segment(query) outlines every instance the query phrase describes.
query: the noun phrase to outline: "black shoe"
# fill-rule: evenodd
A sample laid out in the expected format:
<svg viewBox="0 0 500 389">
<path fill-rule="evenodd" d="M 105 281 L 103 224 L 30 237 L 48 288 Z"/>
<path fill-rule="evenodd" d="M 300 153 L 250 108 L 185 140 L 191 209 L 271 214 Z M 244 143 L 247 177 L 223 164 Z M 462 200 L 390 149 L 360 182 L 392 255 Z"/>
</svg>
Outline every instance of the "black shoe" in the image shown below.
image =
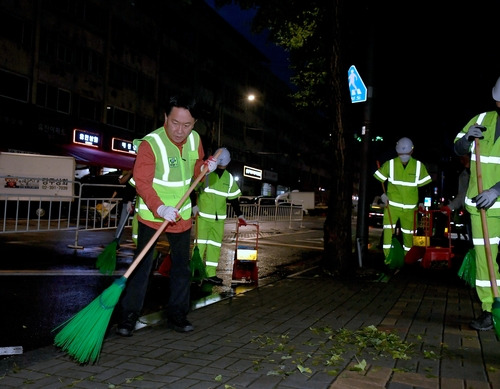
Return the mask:
<svg viewBox="0 0 500 389">
<path fill-rule="evenodd" d="M 189 332 L 194 330 L 194 326 L 185 318 L 179 318 L 181 317 L 177 318 L 169 318 L 167 321 L 167 327 L 173 329 L 178 332 Z"/>
<path fill-rule="evenodd" d="M 491 312 L 483 311 L 481 315 L 476 319 L 470 322 L 470 327 L 476 330 L 480 331 L 491 330 L 493 327 L 493 321 Z"/>
<path fill-rule="evenodd" d="M 116 329 L 116 333 L 121 336 L 128 337 L 132 336 L 132 334 L 135 328 L 136 322 L 138 318 L 138 315 L 134 313 L 129 313 L 125 320 L 124 320 L 118 325 Z"/>
<path fill-rule="evenodd" d="M 205 278 L 204 281 L 211 283 L 215 285 L 221 285 L 223 284 L 223 280 L 220 278 L 216 276 L 211 276 L 213 277 Z"/>
</svg>

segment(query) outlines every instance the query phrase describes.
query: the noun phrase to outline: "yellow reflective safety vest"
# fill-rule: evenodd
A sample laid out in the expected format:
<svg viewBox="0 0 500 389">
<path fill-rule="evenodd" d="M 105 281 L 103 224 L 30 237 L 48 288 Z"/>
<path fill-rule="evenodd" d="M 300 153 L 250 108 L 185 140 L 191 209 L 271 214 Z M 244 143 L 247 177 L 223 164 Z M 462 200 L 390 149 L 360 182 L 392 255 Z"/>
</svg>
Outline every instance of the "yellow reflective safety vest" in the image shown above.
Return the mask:
<svg viewBox="0 0 500 389">
<path fill-rule="evenodd" d="M 389 181 L 386 190 L 390 205 L 396 207 L 403 209 L 415 209 L 418 203 L 419 198 L 418 187 L 426 185 L 433 180 L 428 173 L 424 164 L 417 160 L 411 157 L 405 168 L 399 157 L 387 161 L 374 173 L 374 177 L 381 182 Z"/>
<path fill-rule="evenodd" d="M 164 127 L 161 127 L 142 138 L 134 140 L 133 143 L 137 149 L 143 141 L 149 142 L 156 159 L 156 164 L 153 182 L 153 187 L 165 205 L 175 207 L 182 197 L 190 187 L 196 162 L 199 158 L 198 152 L 200 141 L 199 134 L 193 130 L 182 147 L 182 154 L 179 149 L 168 137 Z M 136 204 L 140 217 L 145 220 L 160 222 L 165 220 L 161 218 L 155 218 L 154 214 L 147 206 L 142 198 L 138 196 Z M 179 209 L 179 214 L 185 221 L 191 217 L 191 202 L 189 196 Z M 135 186 L 135 182 L 132 177 L 131 181 Z"/>
<path fill-rule="evenodd" d="M 483 190 L 487 190 L 500 181 L 500 141 L 495 141 L 495 136 L 498 114 L 494 111 L 489 111 L 473 117 L 456 137 L 455 142 L 467 134 L 470 126 L 477 124 L 485 126 L 487 131 L 483 132 L 484 139 L 479 141 L 480 162 L 483 186 Z M 476 205 L 471 199 L 478 195 L 478 188 L 476 168 L 475 142 L 471 142 L 470 151 L 471 151 L 470 174 L 469 184 L 465 199 L 465 206 L 467 211 L 471 214 L 479 214 L 480 211 L 476 208 Z M 496 202 L 488 209 L 488 214 L 492 216 L 500 216 L 500 200 L 497 198 Z"/>
<path fill-rule="evenodd" d="M 213 172 L 208 175 L 205 181 L 204 186 L 200 192 L 199 195 L 197 204 L 199 208 L 199 215 L 202 217 L 215 220 L 222 220 L 226 219 L 227 201 L 241 196 L 241 192 L 232 174 L 225 170 L 219 178 L 217 173 Z"/>
</svg>

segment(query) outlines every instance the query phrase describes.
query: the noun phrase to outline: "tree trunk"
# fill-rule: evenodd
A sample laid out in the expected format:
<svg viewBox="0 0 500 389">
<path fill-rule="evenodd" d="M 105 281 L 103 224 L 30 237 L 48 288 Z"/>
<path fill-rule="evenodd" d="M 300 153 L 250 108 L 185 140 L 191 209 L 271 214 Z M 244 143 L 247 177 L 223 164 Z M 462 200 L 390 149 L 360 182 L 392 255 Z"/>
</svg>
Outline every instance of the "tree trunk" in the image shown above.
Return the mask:
<svg viewBox="0 0 500 389">
<path fill-rule="evenodd" d="M 331 275 L 345 277 L 353 274 L 354 266 L 351 225 L 352 209 L 352 193 L 353 185 L 351 151 L 352 136 L 346 133 L 344 120 L 345 116 L 344 109 L 344 103 L 348 97 L 347 92 L 347 70 L 342 61 L 341 41 L 340 34 L 341 30 L 339 25 L 342 0 L 334 2 L 333 14 L 334 26 L 334 35 L 330 60 L 330 74 L 331 102 L 332 132 L 331 145 L 332 149 L 331 186 L 327 215 L 324 225 L 324 251 L 322 261 L 323 270 Z"/>
</svg>

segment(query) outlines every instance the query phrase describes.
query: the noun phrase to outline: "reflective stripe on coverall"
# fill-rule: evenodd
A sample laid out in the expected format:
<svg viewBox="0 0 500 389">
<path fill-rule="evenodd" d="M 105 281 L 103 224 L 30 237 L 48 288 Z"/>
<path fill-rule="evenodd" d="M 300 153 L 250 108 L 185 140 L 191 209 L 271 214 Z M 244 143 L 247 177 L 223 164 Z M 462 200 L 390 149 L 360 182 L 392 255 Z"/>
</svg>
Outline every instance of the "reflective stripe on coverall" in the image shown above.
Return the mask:
<svg viewBox="0 0 500 389">
<path fill-rule="evenodd" d="M 476 291 L 482 304 L 482 310 L 492 312 L 493 296 L 489 274 L 480 213 L 472 199 L 478 194 L 475 148 L 475 143 L 471 142 L 471 163 L 470 167 L 471 173 L 469 185 L 465 200 L 465 206 L 471 217 L 472 235 L 476 259 Z M 476 116 L 470 120 L 460 133 L 455 137 L 455 142 L 467 134 L 470 126 L 478 123 L 487 129 L 483 134 L 485 139 L 479 140 L 480 162 L 483 185 L 483 190 L 487 190 L 500 181 L 500 141 L 495 140 L 495 135 L 498 115 L 494 110 Z M 493 264 L 497 286 L 500 286 L 500 275 L 497 261 L 498 247 L 500 240 L 500 202 L 498 197 L 496 201 L 486 212 L 489 237 Z"/>
<path fill-rule="evenodd" d="M 403 233 L 403 247 L 406 253 L 410 250 L 413 244 L 414 222 L 414 212 L 418 203 L 418 187 L 426 185 L 432 181 L 424 164 L 414 158 L 410 158 L 405 168 L 399 157 L 386 161 L 374 174 L 374 178 L 384 183 L 387 179 L 388 183 L 386 192 L 389 200 L 390 214 L 393 225 L 390 222 L 387 207 L 387 205 L 384 210 L 383 227 L 383 250 L 386 258 L 389 255 L 391 247 L 392 235 L 398 220 L 400 220 L 402 235 Z"/>
</svg>

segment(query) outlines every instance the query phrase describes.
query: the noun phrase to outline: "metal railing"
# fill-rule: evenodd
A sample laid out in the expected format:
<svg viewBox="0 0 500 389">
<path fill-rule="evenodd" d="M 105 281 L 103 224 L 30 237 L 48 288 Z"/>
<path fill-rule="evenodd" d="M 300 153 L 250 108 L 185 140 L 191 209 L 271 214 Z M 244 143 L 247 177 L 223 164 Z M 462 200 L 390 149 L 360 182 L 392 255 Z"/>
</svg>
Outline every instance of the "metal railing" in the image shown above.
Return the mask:
<svg viewBox="0 0 500 389">
<path fill-rule="evenodd" d="M 67 183 L 73 186 L 73 195 L 59 198 L 52 193 L 48 195 L 39 194 L 32 196 L 28 196 L 24 193 L 20 194 L 14 190 L 8 195 L 0 195 L 0 234 L 45 232 L 56 231 L 75 231 L 75 244 L 71 247 L 78 248 L 78 235 L 80 231 L 114 229 L 118 226 L 121 198 L 107 194 L 118 192 L 125 185 L 89 184 L 73 181 Z M 244 204 L 240 205 L 243 215 L 248 221 L 257 222 L 288 222 L 291 229 L 295 225 L 302 227 L 303 215 L 302 207 L 286 203 L 276 205 Z M 227 220 L 238 219 L 229 203 L 227 209 Z"/>
<path fill-rule="evenodd" d="M 278 205 L 242 204 L 240 206 L 243 215 L 247 221 L 264 222 L 289 222 L 289 228 L 293 228 L 295 224 L 302 228 L 303 216 L 303 210 L 301 205 L 294 205 L 290 203 L 281 203 Z M 230 204 L 227 204 L 227 219 L 235 219 L 237 218 Z"/>
<path fill-rule="evenodd" d="M 55 195 L 42 195 L 28 196 L 24 194 L 17 195 L 13 193 L 6 196 L 0 196 L 0 217 L 2 221 L 0 233 L 43 232 L 48 231 L 109 229 L 117 227 L 118 205 L 122 199 L 117 197 L 109 196 L 96 197 L 92 194 L 101 191 L 114 192 L 124 187 L 124 185 L 84 184 L 77 182 L 72 182 L 75 188 L 74 195 L 58 199 Z M 82 193 L 87 193 L 86 197 L 81 197 Z"/>
</svg>

